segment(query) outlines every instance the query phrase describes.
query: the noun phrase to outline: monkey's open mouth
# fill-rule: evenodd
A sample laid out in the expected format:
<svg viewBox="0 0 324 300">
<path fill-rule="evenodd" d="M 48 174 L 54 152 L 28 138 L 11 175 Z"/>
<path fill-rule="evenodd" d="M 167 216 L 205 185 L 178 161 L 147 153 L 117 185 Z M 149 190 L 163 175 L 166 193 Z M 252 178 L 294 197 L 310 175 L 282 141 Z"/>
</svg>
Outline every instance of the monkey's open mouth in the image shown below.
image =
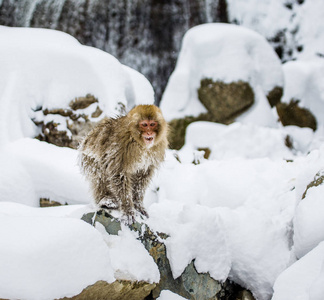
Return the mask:
<svg viewBox="0 0 324 300">
<path fill-rule="evenodd" d="M 150 136 L 151 137 L 144 137 L 144 143 L 145 143 L 147 147 L 149 147 L 153 146 L 154 142 L 154 137 Z"/>
</svg>

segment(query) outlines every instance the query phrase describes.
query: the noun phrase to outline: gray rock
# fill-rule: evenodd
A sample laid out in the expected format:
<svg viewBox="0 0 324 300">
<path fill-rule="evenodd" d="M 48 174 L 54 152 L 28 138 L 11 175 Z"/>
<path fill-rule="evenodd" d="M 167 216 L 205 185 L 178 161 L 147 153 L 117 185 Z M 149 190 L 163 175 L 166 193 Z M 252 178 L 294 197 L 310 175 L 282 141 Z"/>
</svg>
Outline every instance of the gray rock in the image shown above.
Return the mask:
<svg viewBox="0 0 324 300">
<path fill-rule="evenodd" d="M 116 219 L 103 210 L 99 210 L 101 211 L 85 214 L 81 219 L 92 225 L 94 225 L 96 221 L 97 222 L 101 223 L 105 228 L 105 229 L 109 234 L 114 235 L 118 235 L 118 231 L 122 230 L 121 229 L 121 226 L 120 221 Z"/>
</svg>

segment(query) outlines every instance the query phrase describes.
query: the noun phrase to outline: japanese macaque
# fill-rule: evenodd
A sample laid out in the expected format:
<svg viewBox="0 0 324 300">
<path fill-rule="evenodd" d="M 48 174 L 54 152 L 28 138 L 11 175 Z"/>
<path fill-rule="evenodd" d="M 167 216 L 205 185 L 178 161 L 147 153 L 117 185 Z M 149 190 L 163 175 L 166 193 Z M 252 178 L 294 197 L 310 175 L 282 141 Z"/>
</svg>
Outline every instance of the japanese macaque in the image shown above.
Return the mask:
<svg viewBox="0 0 324 300">
<path fill-rule="evenodd" d="M 168 145 L 167 136 L 167 124 L 163 117 L 159 108 L 153 105 L 138 105 L 130 111 L 127 115 L 116 118 L 107 118 L 100 122 L 84 139 L 81 143 L 79 149 L 80 166 L 83 173 L 89 181 L 95 202 L 100 207 L 109 210 L 120 210 L 126 223 L 130 224 L 134 222 L 135 214 L 139 213 L 140 215 L 148 217 L 147 213 L 143 206 L 143 200 L 144 194 L 155 171 L 164 159 L 166 149 Z"/>
</svg>

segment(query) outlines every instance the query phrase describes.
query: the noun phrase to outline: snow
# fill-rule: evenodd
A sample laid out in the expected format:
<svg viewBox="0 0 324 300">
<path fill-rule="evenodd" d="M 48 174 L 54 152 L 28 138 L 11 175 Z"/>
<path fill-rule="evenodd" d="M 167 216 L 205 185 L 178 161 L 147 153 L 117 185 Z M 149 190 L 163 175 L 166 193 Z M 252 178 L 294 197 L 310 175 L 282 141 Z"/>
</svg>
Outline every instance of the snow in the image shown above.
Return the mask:
<svg viewBox="0 0 324 300">
<path fill-rule="evenodd" d="M 322 27 L 323 21 L 321 12 L 324 8 L 324 3 L 320 0 L 313 0 L 312 2 L 304 1 L 303 5 L 299 6 L 296 11 L 296 18 L 295 22 L 298 26 L 299 29 L 296 34 L 296 42 L 302 46 L 302 51 L 300 51 L 295 54 L 297 58 L 302 59 L 311 59 L 320 54 L 323 55 L 324 53 L 324 46 L 323 39 L 324 37 Z"/>
<path fill-rule="evenodd" d="M 295 251 L 298 258 L 302 257 L 324 240 L 324 223 L 323 219 L 324 209 L 323 196 L 324 186 L 320 184 L 319 186 L 313 187 L 308 190 L 306 196 L 300 203 L 297 208 L 294 220 L 294 224 L 295 232 L 294 239 Z"/>
<path fill-rule="evenodd" d="M 322 242 L 310 252 L 282 273 L 278 278 L 274 286 L 274 294 L 272 300 L 294 299 L 295 300 L 319 300 L 323 298 L 324 267 L 324 242 Z"/>
<path fill-rule="evenodd" d="M 61 298 L 63 289 L 66 296 L 72 296 L 81 292 L 84 287 L 93 284 L 100 279 L 109 282 L 113 282 L 114 278 L 108 250 L 100 233 L 83 221 L 75 219 L 39 216 L 26 217 L 16 216 L 13 210 L 10 215 L 1 213 L 1 219 L 0 234 L 1 238 L 0 261 L 1 268 L 0 273 L 0 283 L 1 297 L 9 299 L 48 299 Z M 100 264 L 95 258 L 100 256 Z"/>
<path fill-rule="evenodd" d="M 147 252 L 143 245 L 137 240 L 137 236 L 126 227 L 124 226 L 117 236 L 109 235 L 101 224 L 96 224 L 96 227 L 102 227 L 98 229 L 103 235 L 106 242 L 109 247 L 112 267 L 115 271 L 115 279 L 138 281 L 143 280 L 150 283 L 159 282 L 160 276 L 158 268 L 153 259 Z"/>
<path fill-rule="evenodd" d="M 208 24 L 191 29 L 186 35 L 176 69 L 172 75 L 161 107 L 168 119 L 205 111 L 196 98 L 196 90 L 203 75 L 229 82 L 240 79 L 249 81 L 256 94 L 256 103 L 253 109 L 229 126 L 204 122 L 193 123 L 188 128 L 184 147 L 178 151 L 167 150 L 166 160 L 154 178 L 145 196 L 144 204 L 150 216 L 147 222 L 151 229 L 169 235 L 165 242 L 173 276 L 178 277 L 192 260 L 198 272 L 208 272 L 214 279 L 222 281 L 228 278 L 250 290 L 258 300 L 284 300 L 291 299 L 320 300 L 324 292 L 323 220 L 324 208 L 322 203 L 323 185 L 310 188 L 302 199 L 307 186 L 324 167 L 324 151 L 322 63 L 318 58 L 306 58 L 281 65 L 264 38 L 249 30 L 232 25 Z M 109 235 L 99 223 L 94 227 L 80 220 L 83 214 L 94 210 L 86 183 L 77 166 L 77 150 L 59 147 L 32 139 L 37 130 L 30 119 L 35 116 L 34 109 L 40 106 L 44 108 L 66 107 L 73 98 L 91 93 L 99 98 L 100 105 L 108 116 L 118 113 L 118 101 L 127 104 L 128 108 L 139 103 L 153 103 L 154 94 L 151 86 L 143 76 L 123 65 L 107 53 L 81 45 L 68 35 L 55 31 L 40 29 L 24 29 L 0 27 L 0 40 L 7 42 L 0 44 L 0 206 L 0 298 L 17 299 L 51 299 L 74 296 L 98 280 L 110 282 L 121 279 L 158 282 L 160 277 L 157 266 L 135 234 L 123 225 L 117 236 Z M 285 79 L 284 102 L 299 96 L 302 105 L 311 109 L 318 119 L 319 129 L 315 132 L 307 128 L 281 127 L 264 96 L 275 86 L 284 84 Z M 41 197 L 68 204 L 60 207 L 42 208 L 37 207 Z M 162 291 L 159 300 L 185 299 L 169 291 Z M 262 25 L 263 17 L 254 22 L 271 33 L 282 23 Z M 260 12 L 276 3 L 269 0 L 255 8 Z M 209 160 L 204 159 L 200 148 L 209 148 L 211 152 Z M 292 139 L 292 150 L 285 146 L 287 135 Z M 306 11 L 308 1 L 298 7 Z M 239 2 L 229 1 L 232 8 Z M 278 18 L 287 12 L 279 11 Z"/>
<path fill-rule="evenodd" d="M 289 265 L 292 255 L 290 247 L 291 224 L 296 200 L 293 190 L 296 173 L 294 165 L 282 160 L 275 162 L 267 158 L 255 159 L 212 160 L 198 165 L 174 163 L 172 168 L 170 161 L 168 168 L 162 169 L 155 183 L 159 188 L 158 194 L 161 198 L 149 207 L 149 225 L 157 230 L 165 232 L 170 235 L 166 242 L 169 257 L 174 277 L 179 276 L 190 261 L 195 258 L 195 265 L 198 271 L 210 273 L 213 278 L 223 280 L 228 277 L 252 290 L 259 299 L 268 299 L 272 292 L 272 286 L 277 276 Z M 169 221 L 165 224 L 166 215 Z"/>
<path fill-rule="evenodd" d="M 209 272 L 213 277 L 223 281 L 227 278 L 230 270 L 230 257 L 228 251 L 227 243 L 221 218 L 207 207 L 193 206 L 184 206 L 176 221 L 176 229 L 170 232 L 171 238 L 167 239 L 166 243 L 168 257 L 171 265 L 174 278 L 179 277 L 187 266 L 195 258 L 195 266 L 198 272 L 206 273 Z M 186 245 L 185 252 L 183 250 L 183 245 Z M 211 260 L 215 263 L 210 265 Z"/>
<path fill-rule="evenodd" d="M 184 300 L 187 298 L 184 298 L 176 294 L 175 294 L 168 290 L 162 290 L 160 296 L 156 299 L 159 300 Z"/>
<path fill-rule="evenodd" d="M 283 5 L 289 1 L 283 0 L 262 0 L 264 1 L 252 0 L 242 1 L 228 0 L 228 6 L 229 16 L 230 20 L 235 21 L 262 34 L 267 37 L 274 36 L 277 32 L 279 28 L 287 28 L 289 25 L 289 21 L 291 16 L 291 12 L 288 8 Z M 251 7 L 253 7 L 254 12 L 255 13 L 251 14 Z"/>
<path fill-rule="evenodd" d="M 77 152 L 69 148 L 57 147 L 51 144 L 28 138 L 23 138 L 9 144 L 0 153 L 2 153 L 1 157 L 12 157 L 13 162 L 9 161 L 4 161 L 8 168 L 3 168 L 9 174 L 4 174 L 5 180 L 0 182 L 0 186 L 3 186 L 4 190 L 11 190 L 13 184 L 18 187 L 16 194 L 10 201 L 19 202 L 24 199 L 22 203 L 37 207 L 39 198 L 47 198 L 52 199 L 63 204 L 89 203 L 91 198 L 88 185 L 80 173 L 77 163 Z M 0 199 L 6 200 L 8 195 L 2 195 Z M 11 185 L 10 188 L 7 184 Z"/>
<path fill-rule="evenodd" d="M 323 23 L 322 12 L 324 8 L 323 0 L 302 1 L 272 0 L 262 0 L 264 1 L 252 0 L 241 1 L 233 0 L 228 0 L 227 3 L 230 22 L 238 23 L 243 26 L 254 30 L 271 41 L 276 46 L 276 40 L 281 39 L 284 43 L 284 48 L 283 59 L 312 59 L 324 53 L 323 32 Z"/>
<path fill-rule="evenodd" d="M 100 280 L 111 282 L 119 279 L 155 282 L 159 282 L 159 274 L 158 269 L 152 258 L 147 252 L 142 244 L 136 240 L 136 236 L 128 228 L 124 228 L 120 231 L 118 236 L 109 236 L 104 229 L 101 224 L 96 224 L 96 229 L 80 219 L 83 214 L 92 211 L 94 207 L 82 205 L 74 205 L 46 208 L 36 208 L 10 202 L 0 202 L 1 227 L 0 234 L 2 243 L 0 264 L 2 267 L 0 271 L 0 285 L 1 297 L 10 299 L 14 298 L 25 299 L 53 299 L 72 296 L 78 294 L 86 287 Z M 41 292 L 38 286 L 42 286 Z"/>
<path fill-rule="evenodd" d="M 304 128 L 296 130 L 296 127 L 291 126 L 278 129 L 278 128 L 259 127 L 253 124 L 242 124 L 237 122 L 229 125 L 225 125 L 207 122 L 194 122 L 187 127 L 186 134 L 185 146 L 179 154 L 181 159 L 183 154 L 191 150 L 209 147 L 211 151 L 211 159 L 223 160 L 240 157 L 247 158 L 260 158 L 267 157 L 275 159 L 283 156 L 287 159 L 292 158 L 293 154 L 285 145 L 285 139 L 288 134 L 296 143 L 296 148 L 305 153 L 309 148 L 314 137 L 313 131 L 309 128 Z M 182 160 L 189 160 L 185 156 Z M 208 132 L 208 134 L 200 134 L 203 132 Z"/>
<path fill-rule="evenodd" d="M 240 121 L 262 125 L 275 125 L 275 120 L 265 96 L 275 87 L 283 86 L 283 74 L 280 61 L 272 48 L 262 36 L 251 30 L 231 24 L 210 23 L 197 26 L 191 29 L 185 34 L 176 67 L 169 80 L 161 102 L 161 108 L 167 120 L 191 115 L 196 116 L 207 111 L 198 99 L 197 91 L 203 78 L 207 78 L 228 83 L 240 81 L 248 82 L 254 91 L 255 97 L 255 103 L 252 108 Z"/>
</svg>

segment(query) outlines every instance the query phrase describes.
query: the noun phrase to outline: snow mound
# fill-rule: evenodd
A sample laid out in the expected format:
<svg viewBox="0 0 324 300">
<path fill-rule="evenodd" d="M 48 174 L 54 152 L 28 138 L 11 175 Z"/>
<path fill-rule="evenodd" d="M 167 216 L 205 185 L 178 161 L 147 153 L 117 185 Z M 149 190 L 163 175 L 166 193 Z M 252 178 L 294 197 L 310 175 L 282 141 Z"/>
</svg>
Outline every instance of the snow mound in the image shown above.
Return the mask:
<svg viewBox="0 0 324 300">
<path fill-rule="evenodd" d="M 285 300 L 289 299 L 300 300 L 319 300 L 323 299 L 324 265 L 324 241 L 315 248 L 287 269 L 279 276 L 274 285 L 274 292 L 272 300 Z"/>
<path fill-rule="evenodd" d="M 180 276 L 193 259 L 195 259 L 195 267 L 199 273 L 209 273 L 212 277 L 222 281 L 226 280 L 230 271 L 231 261 L 227 245 L 224 226 L 219 215 L 208 208 L 199 206 L 184 206 L 177 219 L 177 230 L 173 231 L 171 237 L 165 242 L 167 249 L 167 253 L 170 263 L 172 269 L 173 277 L 176 278 Z M 183 251 L 184 244 L 186 251 Z"/>
<path fill-rule="evenodd" d="M 128 228 L 123 226 L 121 231 L 118 232 L 118 236 L 108 234 L 100 223 L 96 223 L 96 227 L 102 234 L 110 250 L 110 255 L 112 267 L 114 271 L 114 275 L 117 280 L 144 281 L 151 283 L 159 282 L 160 278 L 160 274 L 158 268 L 153 259 L 149 254 L 142 243 L 136 239 L 138 236 Z"/>
<path fill-rule="evenodd" d="M 281 160 L 272 161 L 268 158 L 253 159 L 235 158 L 237 159 L 207 161 L 197 165 L 186 163 L 181 164 L 175 160 L 168 160 L 154 181 L 154 186 L 159 188 L 157 194 L 156 202 L 150 205 L 148 210 L 150 217 L 148 221 L 150 227 L 160 232 L 165 232 L 170 236 L 166 241 L 167 251 L 174 277 L 179 276 L 188 263 L 195 259 L 194 263 L 197 270 L 209 273 L 214 279 L 221 280 L 228 277 L 236 282 L 249 289 L 260 299 L 268 299 L 272 294 L 272 286 L 277 277 L 290 263 L 292 254 L 290 246 L 291 242 L 291 226 L 296 201 L 294 188 L 296 172 L 294 164 Z"/>
<path fill-rule="evenodd" d="M 144 76 L 133 70 L 124 66 L 114 57 L 100 50 L 90 47 L 81 45 L 77 40 L 67 34 L 53 30 L 24 28 L 12 28 L 0 26 L 0 40 L 5 41 L 0 48 L 0 60 L 1 64 L 0 73 L 0 136 L 1 144 L 27 136 L 35 136 L 36 127 L 31 120 L 34 110 L 41 108 L 66 108 L 71 100 L 88 94 L 92 94 L 99 99 L 100 105 L 106 115 L 115 115 L 119 113 L 119 102 L 127 106 L 142 103 L 154 103 L 153 89 Z"/>
<path fill-rule="evenodd" d="M 31 217 L 15 216 L 13 210 L 11 215 L 1 213 L 0 224 L 1 247 L 0 252 L 0 283 L 1 297 L 9 299 L 56 299 L 65 296 L 73 296 L 80 293 L 84 288 L 100 280 L 111 282 L 115 281 L 110 260 L 109 251 L 100 233 L 83 221 L 74 219 L 50 217 Z M 100 263 L 95 259 L 100 257 Z"/>
<path fill-rule="evenodd" d="M 0 197 L 0 201 L 11 201 L 26 204 L 32 206 L 39 206 L 39 198 L 47 198 L 64 204 L 66 203 L 71 204 L 90 203 L 91 201 L 88 184 L 80 173 L 77 163 L 77 151 L 69 148 L 59 147 L 34 139 L 27 138 L 20 139 L 7 145 L 3 151 L 0 151 L 3 163 L 1 166 L 2 172 L 1 177 L 5 178 L 0 183 L 0 189 L 9 193 L 3 193 Z"/>
<path fill-rule="evenodd" d="M 80 219 L 82 215 L 93 210 L 90 206 L 80 205 L 73 205 L 44 208 L 37 208 L 15 203 L 1 202 L 0 206 L 1 226 L 0 233 L 2 244 L 0 251 L 1 257 L 0 262 L 3 267 L 0 271 L 0 285 L 1 297 L 11 299 L 55 299 L 77 295 L 85 288 L 100 280 L 106 281 L 110 283 L 116 280 L 146 281 L 151 283 L 159 281 L 160 277 L 158 269 L 153 259 L 145 249 L 142 243 L 137 240 L 137 235 L 124 226 L 117 236 L 107 234 L 102 225 L 97 223 L 96 229 Z M 42 291 L 38 288 L 41 284 Z"/>
<path fill-rule="evenodd" d="M 302 257 L 314 248 L 321 242 L 324 241 L 324 204 L 323 200 L 324 184 L 317 186 L 309 188 L 307 191 L 306 197 L 302 199 L 298 206 L 295 214 L 294 223 L 294 239 L 295 251 L 298 258 Z"/>
<path fill-rule="evenodd" d="M 310 110 L 316 118 L 319 125 L 324 125 L 324 93 L 323 89 L 324 83 L 324 61 L 320 58 L 316 58 L 318 59 L 293 61 L 285 63 L 283 66 L 285 81 L 285 87 L 282 102 L 285 102 L 289 103 L 291 99 L 300 100 L 300 106 L 304 107 Z"/>
<path fill-rule="evenodd" d="M 214 160 L 226 160 L 240 157 L 245 159 L 267 157 L 273 159 L 291 159 L 295 153 L 307 153 L 311 145 L 314 134 L 312 130 L 308 128 L 297 128 L 292 126 L 283 128 L 272 128 L 257 126 L 253 124 L 244 124 L 236 122 L 230 125 L 225 125 L 208 122 L 193 122 L 187 128 L 186 133 L 185 146 L 179 152 L 179 156 L 182 161 L 193 162 L 192 153 L 199 148 L 209 148 L 211 152 L 209 159 Z M 296 152 L 294 153 L 285 145 L 288 134 L 294 142 Z M 185 156 L 190 153 L 189 157 Z"/>
<path fill-rule="evenodd" d="M 264 38 L 254 31 L 234 25 L 217 23 L 219 24 L 203 24 L 190 29 L 184 36 L 176 67 L 170 78 L 162 98 L 161 107 L 167 120 L 191 115 L 196 116 L 207 111 L 199 101 L 197 93 L 201 80 L 207 78 L 228 83 L 240 81 L 248 82 L 255 92 L 255 103 L 250 111 L 241 119 L 247 122 L 259 122 L 265 125 L 274 123 L 269 104 L 265 96 L 276 86 L 283 87 L 283 75 L 280 61 L 275 52 Z"/>
</svg>

